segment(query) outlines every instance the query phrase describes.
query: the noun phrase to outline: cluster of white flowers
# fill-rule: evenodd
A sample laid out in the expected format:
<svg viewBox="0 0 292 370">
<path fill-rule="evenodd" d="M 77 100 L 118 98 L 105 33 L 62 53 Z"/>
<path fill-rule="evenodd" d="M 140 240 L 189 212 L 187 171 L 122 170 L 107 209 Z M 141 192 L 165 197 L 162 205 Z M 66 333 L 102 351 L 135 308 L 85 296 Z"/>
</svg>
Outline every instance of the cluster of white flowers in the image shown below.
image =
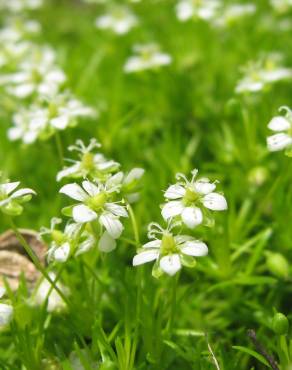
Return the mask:
<svg viewBox="0 0 292 370">
<path fill-rule="evenodd" d="M 156 261 L 152 271 L 154 277 L 159 277 L 163 272 L 172 276 L 181 269 L 182 265 L 189 267 L 193 267 L 196 262 L 194 257 L 199 257 L 207 255 L 208 249 L 206 244 L 188 235 L 177 235 L 172 231 L 177 227 L 182 228 L 183 224 L 190 229 L 193 229 L 204 222 L 204 221 L 210 225 L 210 217 L 206 211 L 211 210 L 221 211 L 227 209 L 227 203 L 225 197 L 221 194 L 214 192 L 217 182 L 211 183 L 208 178 L 203 178 L 196 180 L 197 170 L 192 170 L 192 177 L 190 181 L 184 175 L 179 173 L 176 176 L 178 183 L 169 186 L 164 195 L 167 201 L 162 207 L 162 216 L 167 222 L 167 228 L 162 228 L 158 223 L 151 223 L 148 228 L 148 236 L 151 241 L 143 245 L 138 254 L 134 257 L 133 262 L 134 267 L 152 261 Z"/>
<path fill-rule="evenodd" d="M 13 115 L 13 125 L 8 131 L 9 140 L 21 140 L 26 144 L 32 143 L 38 139 L 46 139 L 59 130 L 63 130 L 69 126 L 75 125 L 78 117 L 94 116 L 95 112 L 75 98 L 73 94 L 65 89 L 66 76 L 63 70 L 57 64 L 55 51 L 48 46 L 41 46 L 30 40 L 30 36 L 40 33 L 41 27 L 36 21 L 26 19 L 21 10 L 25 8 L 34 8 L 41 5 L 41 1 L 6 1 L 14 10 L 7 8 L 10 12 L 17 12 L 17 15 L 11 15 L 8 11 L 6 21 L 0 31 L 0 41 L 2 46 L 0 52 L 0 92 L 11 98 Z"/>
<path fill-rule="evenodd" d="M 83 254 L 97 244 L 101 252 L 109 252 L 116 248 L 117 240 L 121 235 L 124 228 L 121 219 L 128 217 L 127 205 L 138 199 L 139 182 L 145 170 L 136 167 L 126 174 L 119 170 L 120 164 L 114 161 L 106 159 L 104 155 L 95 151 L 101 145 L 93 138 L 87 147 L 81 140 L 77 140 L 76 145 L 69 147 L 70 151 L 77 151 L 79 155 L 78 160 L 73 161 L 73 165 L 66 167 L 57 174 L 58 181 L 68 177 L 81 180 L 81 184 L 75 183 L 69 183 L 61 187 L 60 192 L 77 201 L 77 203 L 62 209 L 63 215 L 71 217 L 63 231 L 57 230 L 56 225 L 61 223 L 62 219 L 53 219 L 50 229 L 41 229 L 41 236 L 49 241 L 50 247 L 47 259 L 64 263 L 70 256 Z"/>
<path fill-rule="evenodd" d="M 285 116 L 277 116 L 272 118 L 268 125 L 268 128 L 277 133 L 267 138 L 267 144 L 268 150 L 272 152 L 276 151 L 285 150 L 285 154 L 288 156 L 292 156 L 292 112 L 290 108 L 284 106 L 280 107 L 279 111 L 285 111 Z"/>
<path fill-rule="evenodd" d="M 257 92 L 262 90 L 266 87 L 270 85 L 279 81 L 288 79 L 292 78 L 292 69 L 290 68 L 282 67 L 281 64 L 282 56 L 278 54 L 271 54 L 255 63 L 249 63 L 246 68 L 243 69 L 244 75 L 242 79 L 238 83 L 235 89 L 235 93 L 244 93 Z"/>
<path fill-rule="evenodd" d="M 149 43 L 151 44 L 136 45 L 133 47 L 134 55 L 128 58 L 124 66 L 124 71 L 127 73 L 131 73 L 149 69 L 156 69 L 159 67 L 168 65 L 172 62 L 172 58 L 169 54 L 161 52 L 159 46 L 153 43 Z"/>
<path fill-rule="evenodd" d="M 11 322 L 13 315 L 13 308 L 10 304 L 4 303 L 0 303 L 0 330 L 5 327 Z M 6 292 L 5 288 L 4 288 L 0 286 L 0 298 L 1 300 L 4 296 Z"/>
<path fill-rule="evenodd" d="M 9 11 L 14 13 L 18 13 L 22 12 L 26 10 L 34 10 L 42 6 L 43 2 L 43 0 L 8 0 L 10 1 L 4 0 L 0 0 L 0 10 Z"/>
<path fill-rule="evenodd" d="M 282 13 L 286 12 L 290 10 L 292 6 L 292 0 L 270 0 L 270 3 L 271 5 L 277 12 Z"/>
</svg>

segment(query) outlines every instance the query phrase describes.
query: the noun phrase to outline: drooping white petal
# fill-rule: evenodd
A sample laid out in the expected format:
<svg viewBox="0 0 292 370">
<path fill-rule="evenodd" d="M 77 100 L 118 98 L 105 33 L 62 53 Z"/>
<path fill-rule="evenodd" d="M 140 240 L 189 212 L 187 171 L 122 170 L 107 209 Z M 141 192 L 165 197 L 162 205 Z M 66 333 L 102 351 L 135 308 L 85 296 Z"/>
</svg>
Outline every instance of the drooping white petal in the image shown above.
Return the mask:
<svg viewBox="0 0 292 370">
<path fill-rule="evenodd" d="M 194 185 L 195 189 L 195 191 L 201 194 L 206 194 L 210 193 L 215 190 L 216 186 L 214 183 L 210 183 L 209 181 L 204 181 L 204 179 L 202 179 L 197 181 L 196 181 Z"/>
<path fill-rule="evenodd" d="M 166 190 L 164 194 L 165 198 L 170 199 L 175 199 L 182 198 L 185 194 L 186 191 L 184 187 L 178 184 L 174 184 L 174 185 L 169 186 L 167 190 Z"/>
<path fill-rule="evenodd" d="M 141 247 L 143 248 L 160 248 L 161 244 L 161 240 L 155 239 L 157 240 L 155 240 L 148 242 Z"/>
<path fill-rule="evenodd" d="M 202 223 L 203 217 L 202 211 L 197 207 L 186 207 L 183 211 L 181 215 L 183 221 L 186 226 L 190 228 L 193 228 L 197 226 Z"/>
<path fill-rule="evenodd" d="M 141 168 L 133 168 L 126 176 L 123 182 L 124 182 L 125 186 L 126 185 L 136 180 L 139 180 L 144 174 L 145 170 Z"/>
<path fill-rule="evenodd" d="M 5 326 L 9 324 L 12 318 L 13 312 L 13 307 L 9 305 L 5 304 L 0 304 L 0 328 Z"/>
<path fill-rule="evenodd" d="M 115 239 L 119 238 L 123 230 L 123 226 L 121 222 L 119 220 L 117 216 L 115 216 L 108 212 L 104 212 L 100 217 L 99 219 L 100 223 L 104 226 L 111 237 Z"/>
<path fill-rule="evenodd" d="M 106 188 L 109 189 L 110 189 L 120 184 L 122 184 L 121 183 L 123 179 L 123 173 L 121 172 L 119 172 L 109 178 L 106 183 Z"/>
<path fill-rule="evenodd" d="M 20 189 L 14 192 L 11 196 L 12 199 L 18 198 L 23 196 L 26 195 L 31 194 L 35 195 L 36 193 L 35 191 L 29 188 L 22 188 L 24 189 Z"/>
<path fill-rule="evenodd" d="M 183 253 L 187 255 L 196 257 L 208 255 L 208 248 L 206 244 L 200 241 L 188 241 L 184 243 L 181 248 L 182 253 Z"/>
<path fill-rule="evenodd" d="M 3 193 L 8 195 L 9 194 L 19 186 L 20 182 L 12 182 L 8 183 L 0 184 L 0 192 L 4 192 Z"/>
<path fill-rule="evenodd" d="M 57 175 L 56 180 L 59 181 L 65 177 L 70 176 L 74 174 L 79 171 L 80 167 L 80 163 L 77 163 L 72 166 L 62 169 L 64 170 L 59 171 Z"/>
<path fill-rule="evenodd" d="M 101 237 L 98 244 L 99 248 L 99 250 L 106 253 L 110 252 L 116 248 L 116 241 L 106 230 Z"/>
<path fill-rule="evenodd" d="M 96 219 L 97 218 L 97 214 L 92 210 L 88 207 L 85 205 L 81 204 L 73 207 L 73 213 L 72 213 L 74 221 L 77 222 L 83 223 L 88 222 L 90 222 Z"/>
<path fill-rule="evenodd" d="M 292 145 L 292 137 L 285 133 L 278 133 L 267 138 L 267 142 L 268 150 L 273 152 L 274 151 L 278 151 L 282 150 L 291 145 Z"/>
<path fill-rule="evenodd" d="M 160 263 L 160 268 L 166 273 L 171 276 L 172 276 L 181 269 L 181 265 L 180 258 L 178 254 L 171 254 L 173 255 L 168 255 L 161 258 Z"/>
<path fill-rule="evenodd" d="M 133 259 L 133 266 L 137 266 L 142 264 L 150 262 L 157 259 L 159 256 L 159 251 L 157 250 L 148 250 L 138 253 Z"/>
<path fill-rule="evenodd" d="M 276 116 L 269 122 L 268 127 L 270 129 L 274 131 L 282 131 L 289 130 L 289 129 L 291 125 L 289 121 L 284 117 L 280 116 Z"/>
<path fill-rule="evenodd" d="M 68 258 L 70 253 L 70 244 L 67 242 L 66 242 L 54 251 L 54 259 L 58 262 L 63 262 L 67 261 Z"/>
<path fill-rule="evenodd" d="M 216 193 L 210 193 L 205 196 L 204 197 L 202 201 L 205 207 L 212 210 L 219 211 L 226 210 L 227 208 L 227 202 L 224 196 L 220 194 Z"/>
<path fill-rule="evenodd" d="M 124 217 L 128 217 L 128 214 L 125 208 L 117 204 L 113 203 L 106 203 L 105 205 L 105 209 L 106 209 L 113 214 L 117 216 Z"/>
<path fill-rule="evenodd" d="M 80 201 L 83 201 L 88 198 L 88 196 L 85 192 L 79 185 L 75 183 L 70 183 L 72 184 L 67 184 L 62 187 L 59 191 L 59 192 L 64 194 L 72 198 L 73 199 Z"/>
<path fill-rule="evenodd" d="M 95 238 L 91 236 L 90 236 L 80 244 L 78 245 L 78 249 L 76 253 L 74 254 L 77 256 L 87 252 L 88 251 L 92 248 L 94 247 L 94 245 L 96 242 Z"/>
<path fill-rule="evenodd" d="M 100 189 L 93 183 L 89 181 L 83 181 L 82 184 L 83 187 L 90 196 L 94 196 L 100 193 Z"/>
<path fill-rule="evenodd" d="M 184 207 L 181 201 L 170 201 L 163 206 L 162 211 L 162 215 L 165 220 L 170 219 L 168 218 L 174 217 L 182 213 Z"/>
</svg>

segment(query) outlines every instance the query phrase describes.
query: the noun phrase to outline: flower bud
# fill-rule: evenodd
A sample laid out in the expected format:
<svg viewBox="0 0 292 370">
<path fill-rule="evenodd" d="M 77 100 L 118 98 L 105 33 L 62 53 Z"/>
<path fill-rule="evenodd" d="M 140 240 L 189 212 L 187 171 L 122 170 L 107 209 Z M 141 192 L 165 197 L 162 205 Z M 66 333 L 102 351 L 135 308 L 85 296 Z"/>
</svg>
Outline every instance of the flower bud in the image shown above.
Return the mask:
<svg viewBox="0 0 292 370">
<path fill-rule="evenodd" d="M 272 321 L 272 328 L 275 333 L 279 335 L 286 335 L 288 332 L 289 326 L 289 322 L 287 318 L 284 314 L 280 313 L 276 313 L 273 318 Z"/>
<path fill-rule="evenodd" d="M 269 270 L 272 274 L 279 278 L 280 278 L 284 279 L 288 277 L 289 273 L 289 265 L 286 259 L 282 254 L 278 253 L 274 253 L 268 252 L 267 255 L 266 263 Z"/>
<path fill-rule="evenodd" d="M 258 187 L 262 186 L 266 181 L 268 177 L 268 171 L 265 167 L 259 166 L 251 169 L 251 170 L 248 174 L 248 180 L 250 184 L 255 186 Z"/>
</svg>

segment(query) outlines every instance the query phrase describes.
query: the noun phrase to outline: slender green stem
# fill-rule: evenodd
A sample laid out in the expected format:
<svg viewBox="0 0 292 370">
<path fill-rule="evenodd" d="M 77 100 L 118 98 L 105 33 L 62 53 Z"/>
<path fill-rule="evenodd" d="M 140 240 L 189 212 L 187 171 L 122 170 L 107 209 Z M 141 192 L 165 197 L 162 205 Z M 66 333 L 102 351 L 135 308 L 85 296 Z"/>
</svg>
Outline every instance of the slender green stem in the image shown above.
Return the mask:
<svg viewBox="0 0 292 370">
<path fill-rule="evenodd" d="M 57 150 L 61 165 L 63 166 L 64 164 L 64 157 L 63 152 L 64 154 L 62 142 L 59 132 L 56 132 L 54 136 L 55 136 L 55 139 Z"/>
<path fill-rule="evenodd" d="M 133 229 L 134 237 L 136 244 L 136 245 L 138 248 L 140 244 L 139 231 L 137 221 L 134 213 L 132 208 L 130 204 L 128 204 L 128 209 L 132 225 Z"/>
<path fill-rule="evenodd" d="M 177 301 L 177 288 L 179 277 L 179 273 L 174 277 L 172 278 L 171 285 L 171 294 L 170 309 L 170 313 L 166 329 L 166 332 L 168 336 L 171 336 L 171 333 L 173 329 L 173 325 L 176 313 Z"/>
</svg>

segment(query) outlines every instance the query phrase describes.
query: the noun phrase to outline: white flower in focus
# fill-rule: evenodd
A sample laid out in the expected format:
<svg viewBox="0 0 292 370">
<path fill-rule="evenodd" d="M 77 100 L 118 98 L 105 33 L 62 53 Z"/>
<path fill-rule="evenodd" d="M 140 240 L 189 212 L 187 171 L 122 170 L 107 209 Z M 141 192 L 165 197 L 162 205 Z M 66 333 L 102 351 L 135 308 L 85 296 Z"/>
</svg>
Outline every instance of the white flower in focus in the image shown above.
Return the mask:
<svg viewBox="0 0 292 370">
<path fill-rule="evenodd" d="M 0 329 L 4 328 L 5 327 L 11 322 L 13 315 L 13 308 L 11 305 L 3 303 L 0 303 Z M 5 288 L 4 288 L 0 286 L 0 300 L 4 296 L 6 292 Z"/>
<path fill-rule="evenodd" d="M 149 69 L 153 69 L 157 68 L 161 66 L 165 66 L 170 64 L 172 60 L 171 55 L 161 52 L 159 46 L 155 44 L 146 44 L 144 45 L 138 45 L 134 46 L 133 50 L 136 55 L 130 57 L 126 62 L 124 66 L 124 72 L 129 73 L 136 72 Z"/>
<path fill-rule="evenodd" d="M 0 184 L 0 210 L 4 213 L 14 216 L 22 214 L 23 208 L 20 204 L 30 200 L 32 196 L 36 194 L 35 191 L 29 188 L 23 188 L 16 190 L 20 183 L 21 182 L 10 182 L 6 183 Z"/>
<path fill-rule="evenodd" d="M 118 192 L 120 188 L 120 184 L 116 182 L 115 174 L 107 180 L 105 184 L 95 184 L 89 181 L 82 181 L 82 187 L 75 183 L 64 185 L 59 192 L 64 194 L 75 200 L 79 201 L 80 203 L 64 209 L 64 214 L 71 215 L 72 211 L 72 216 L 75 222 L 80 223 L 85 223 L 92 222 L 96 220 L 105 230 L 99 241 L 99 249 L 105 252 L 109 252 L 116 248 L 116 239 L 119 238 L 124 228 L 120 220 L 120 217 L 129 217 L 125 207 L 111 201 L 113 193 Z"/>
<path fill-rule="evenodd" d="M 33 297 L 33 302 L 37 305 L 42 305 L 47 299 L 47 311 L 50 312 L 59 311 L 63 310 L 66 306 L 65 302 L 56 290 L 52 286 L 50 282 L 44 278 L 43 278 L 36 290 Z M 65 296 L 69 294 L 69 289 L 59 282 L 57 282 L 56 285 L 62 292 Z M 52 281 L 55 281 L 56 277 L 56 274 L 52 272 L 49 272 L 49 276 Z"/>
<path fill-rule="evenodd" d="M 217 14 L 217 12 L 221 5 L 221 0 L 180 0 L 176 7 L 176 12 L 177 18 L 181 21 L 186 21 L 192 18 L 199 18 L 205 20 L 209 20 L 214 18 Z"/>
<path fill-rule="evenodd" d="M 267 142 L 268 150 L 272 152 L 276 151 L 285 150 L 287 155 L 292 156 L 292 112 L 289 108 L 284 106 L 279 109 L 279 111 L 284 111 L 286 112 L 285 116 L 277 116 L 272 119 L 268 124 L 268 128 L 277 133 L 267 138 Z"/>
<path fill-rule="evenodd" d="M 135 15 L 126 7 L 116 7 L 112 9 L 108 13 L 101 16 L 97 18 L 95 24 L 97 28 L 102 29 L 109 29 L 116 33 L 116 34 L 121 35 L 128 33 L 137 23 L 137 19 Z"/>
<path fill-rule="evenodd" d="M 93 153 L 94 149 L 100 148 L 101 146 L 95 139 L 91 139 L 88 146 L 85 145 L 82 140 L 77 140 L 75 145 L 70 146 L 68 149 L 71 151 L 78 151 L 80 159 L 78 160 L 72 160 L 73 164 L 72 166 L 66 167 L 60 171 L 57 175 L 57 182 L 67 177 L 78 178 L 94 178 L 100 180 L 104 180 L 113 172 L 119 168 L 119 163 L 112 160 L 107 160 L 102 153 Z"/>
<path fill-rule="evenodd" d="M 196 180 L 198 170 L 192 170 L 192 177 L 190 181 L 182 174 L 178 173 L 176 177 L 179 183 L 169 186 L 164 195 L 167 201 L 163 206 L 162 211 L 162 215 L 165 220 L 176 218 L 180 219 L 188 228 L 194 228 L 202 223 L 204 219 L 204 214 L 207 210 L 222 211 L 227 209 L 227 203 L 225 197 L 221 194 L 214 192 L 217 183 L 210 183 L 209 178 L 203 178 Z"/>
<path fill-rule="evenodd" d="M 133 265 L 136 266 L 152 261 L 156 261 L 153 270 L 153 275 L 158 278 L 161 273 L 161 271 L 171 276 L 177 273 L 181 269 L 182 265 L 189 267 L 193 267 L 196 261 L 195 261 L 194 257 L 200 257 L 208 255 L 208 248 L 206 244 L 199 240 L 197 240 L 190 236 L 184 235 L 179 235 L 175 236 L 171 231 L 176 225 L 170 223 L 166 229 L 163 229 L 159 224 L 153 223 L 148 226 L 148 237 L 153 240 L 143 245 L 141 249 L 133 259 Z"/>
<path fill-rule="evenodd" d="M 3 85 L 8 93 L 20 99 L 24 99 L 34 94 L 41 96 L 52 96 L 56 94 L 65 81 L 66 77 L 63 71 L 55 65 L 55 54 L 51 49 L 47 48 L 42 49 L 38 48 L 33 51 L 31 57 L 24 60 L 19 66 L 18 70 L 14 73 L 7 74 L 0 77 L 0 85 Z"/>
<path fill-rule="evenodd" d="M 271 54 L 263 60 L 256 63 L 249 63 L 247 67 L 244 70 L 244 76 L 238 83 L 235 90 L 236 93 L 257 92 L 263 90 L 267 86 L 278 81 L 284 80 L 292 78 L 292 69 L 290 68 L 281 67 L 280 64 L 281 56 L 277 54 Z"/>
</svg>

